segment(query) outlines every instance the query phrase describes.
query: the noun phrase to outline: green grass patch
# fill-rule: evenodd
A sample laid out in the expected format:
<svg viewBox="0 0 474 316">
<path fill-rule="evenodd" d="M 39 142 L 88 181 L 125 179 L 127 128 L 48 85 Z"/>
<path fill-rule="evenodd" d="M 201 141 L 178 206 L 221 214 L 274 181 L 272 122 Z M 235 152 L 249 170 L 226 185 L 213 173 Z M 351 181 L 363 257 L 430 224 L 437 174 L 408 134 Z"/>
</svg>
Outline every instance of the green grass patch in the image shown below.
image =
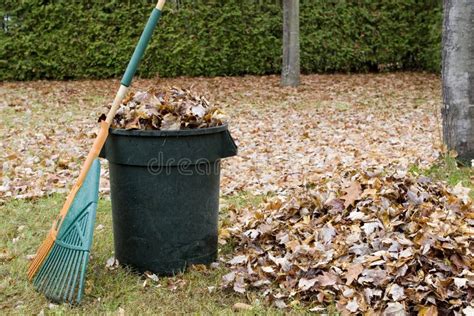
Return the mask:
<svg viewBox="0 0 474 316">
<path fill-rule="evenodd" d="M 433 165 L 426 169 L 421 168 L 418 166 L 412 166 L 409 171 L 418 175 L 424 175 L 437 180 L 445 181 L 449 186 L 454 186 L 461 182 L 463 186 L 471 189 L 470 194 L 471 198 L 474 198 L 474 168 L 468 166 L 460 165 L 453 156 L 446 155 L 441 158 Z"/>
</svg>

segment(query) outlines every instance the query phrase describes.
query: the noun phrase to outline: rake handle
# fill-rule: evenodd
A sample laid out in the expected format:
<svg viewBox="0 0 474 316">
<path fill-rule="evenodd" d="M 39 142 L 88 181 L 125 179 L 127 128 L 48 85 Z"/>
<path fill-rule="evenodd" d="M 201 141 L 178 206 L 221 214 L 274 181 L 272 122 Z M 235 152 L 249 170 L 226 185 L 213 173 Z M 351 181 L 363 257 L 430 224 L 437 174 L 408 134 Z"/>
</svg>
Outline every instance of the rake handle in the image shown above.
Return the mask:
<svg viewBox="0 0 474 316">
<path fill-rule="evenodd" d="M 152 12 L 133 54 L 122 79 L 120 87 L 116 94 L 115 98 L 105 120 L 100 123 L 100 129 L 91 149 L 88 154 L 78 177 L 65 202 L 60 212 L 58 219 L 53 223 L 53 227 L 59 227 L 61 222 L 71 205 L 78 191 L 82 185 L 93 162 L 98 156 L 108 136 L 108 131 L 117 111 L 126 95 L 131 84 L 134 75 L 137 69 L 141 59 L 150 40 L 153 32 L 160 19 L 162 10 L 166 0 L 159 0 Z"/>
<path fill-rule="evenodd" d="M 153 10 L 145 27 L 142 34 L 129 63 L 121 81 L 121 84 L 129 88 L 135 72 L 137 68 L 145 50 L 149 42 L 154 29 L 158 22 L 160 18 L 161 14 L 161 9 L 164 4 L 164 0 L 158 2 L 157 6 Z M 161 6 L 161 8 L 158 7 Z"/>
<path fill-rule="evenodd" d="M 109 129 L 116 112 L 126 95 L 134 74 L 137 68 L 141 58 L 149 42 L 154 29 L 160 18 L 162 9 L 166 0 L 159 0 L 150 17 L 141 36 L 139 41 L 122 80 L 120 87 L 115 97 L 106 119 L 100 123 L 100 129 L 91 149 L 88 154 L 76 181 L 68 195 L 66 200 L 58 216 L 54 222 L 46 238 L 40 246 L 38 250 L 35 258 L 30 265 L 28 272 L 28 277 L 31 281 L 44 262 L 52 247 L 65 217 L 71 206 L 75 197 L 82 185 L 94 161 L 98 156 L 107 138 Z"/>
</svg>

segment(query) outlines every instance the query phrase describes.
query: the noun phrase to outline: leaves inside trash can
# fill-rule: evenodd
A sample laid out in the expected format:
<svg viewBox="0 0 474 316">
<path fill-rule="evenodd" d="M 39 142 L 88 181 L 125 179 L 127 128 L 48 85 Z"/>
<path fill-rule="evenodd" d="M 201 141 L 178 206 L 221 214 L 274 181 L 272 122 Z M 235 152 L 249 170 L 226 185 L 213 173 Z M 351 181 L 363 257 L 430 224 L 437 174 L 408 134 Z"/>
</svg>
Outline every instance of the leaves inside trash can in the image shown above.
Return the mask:
<svg viewBox="0 0 474 316">
<path fill-rule="evenodd" d="M 173 130 L 203 128 L 218 126 L 225 124 L 228 119 L 222 110 L 214 106 L 204 97 L 193 93 L 190 90 L 173 87 L 169 89 L 161 91 L 151 89 L 147 91 L 139 91 L 128 95 L 124 100 L 116 115 L 112 124 L 112 128 L 129 129 L 152 130 Z"/>
</svg>

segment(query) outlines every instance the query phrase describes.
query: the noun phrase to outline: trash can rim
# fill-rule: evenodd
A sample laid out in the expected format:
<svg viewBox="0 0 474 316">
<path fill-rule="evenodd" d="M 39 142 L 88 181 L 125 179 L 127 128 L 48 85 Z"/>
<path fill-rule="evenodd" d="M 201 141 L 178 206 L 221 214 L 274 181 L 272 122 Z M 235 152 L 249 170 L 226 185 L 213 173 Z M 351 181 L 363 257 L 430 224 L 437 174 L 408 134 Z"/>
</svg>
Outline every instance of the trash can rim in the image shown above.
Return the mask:
<svg viewBox="0 0 474 316">
<path fill-rule="evenodd" d="M 200 135 L 216 133 L 224 131 L 228 129 L 228 124 L 222 124 L 224 125 L 214 127 L 204 128 L 191 129 L 171 130 L 136 130 L 118 129 L 110 128 L 109 131 L 110 134 L 127 136 L 141 136 L 150 137 L 173 136 L 183 136 Z"/>
</svg>

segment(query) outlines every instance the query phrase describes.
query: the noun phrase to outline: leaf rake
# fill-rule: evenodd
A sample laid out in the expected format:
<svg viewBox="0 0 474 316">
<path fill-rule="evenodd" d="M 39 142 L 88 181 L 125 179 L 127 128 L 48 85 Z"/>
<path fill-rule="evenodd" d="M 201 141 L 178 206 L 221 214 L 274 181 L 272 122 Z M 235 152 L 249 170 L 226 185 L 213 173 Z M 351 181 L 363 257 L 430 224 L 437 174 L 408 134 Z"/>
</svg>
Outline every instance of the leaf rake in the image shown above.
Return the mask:
<svg viewBox="0 0 474 316">
<path fill-rule="evenodd" d="M 105 120 L 101 122 L 100 130 L 81 170 L 79 177 L 70 192 L 57 218 L 54 222 L 46 238 L 38 249 L 37 253 L 28 270 L 28 277 L 38 291 L 42 292 L 50 299 L 57 302 L 79 303 L 83 295 L 85 276 L 94 229 L 100 174 L 100 165 L 98 157 L 108 135 L 108 131 L 116 112 L 127 93 L 135 72 L 161 15 L 165 0 L 159 0 L 147 23 L 121 81 L 120 87 Z"/>
<path fill-rule="evenodd" d="M 77 194 L 75 199 L 68 213 L 61 226 L 58 234 L 49 254 L 44 262 L 33 283 L 37 290 L 42 292 L 50 299 L 58 302 L 65 301 L 72 304 L 81 301 L 86 269 L 88 263 L 94 228 L 99 184 L 100 166 L 98 159 L 96 159 L 93 164 L 83 185 Z"/>
</svg>

